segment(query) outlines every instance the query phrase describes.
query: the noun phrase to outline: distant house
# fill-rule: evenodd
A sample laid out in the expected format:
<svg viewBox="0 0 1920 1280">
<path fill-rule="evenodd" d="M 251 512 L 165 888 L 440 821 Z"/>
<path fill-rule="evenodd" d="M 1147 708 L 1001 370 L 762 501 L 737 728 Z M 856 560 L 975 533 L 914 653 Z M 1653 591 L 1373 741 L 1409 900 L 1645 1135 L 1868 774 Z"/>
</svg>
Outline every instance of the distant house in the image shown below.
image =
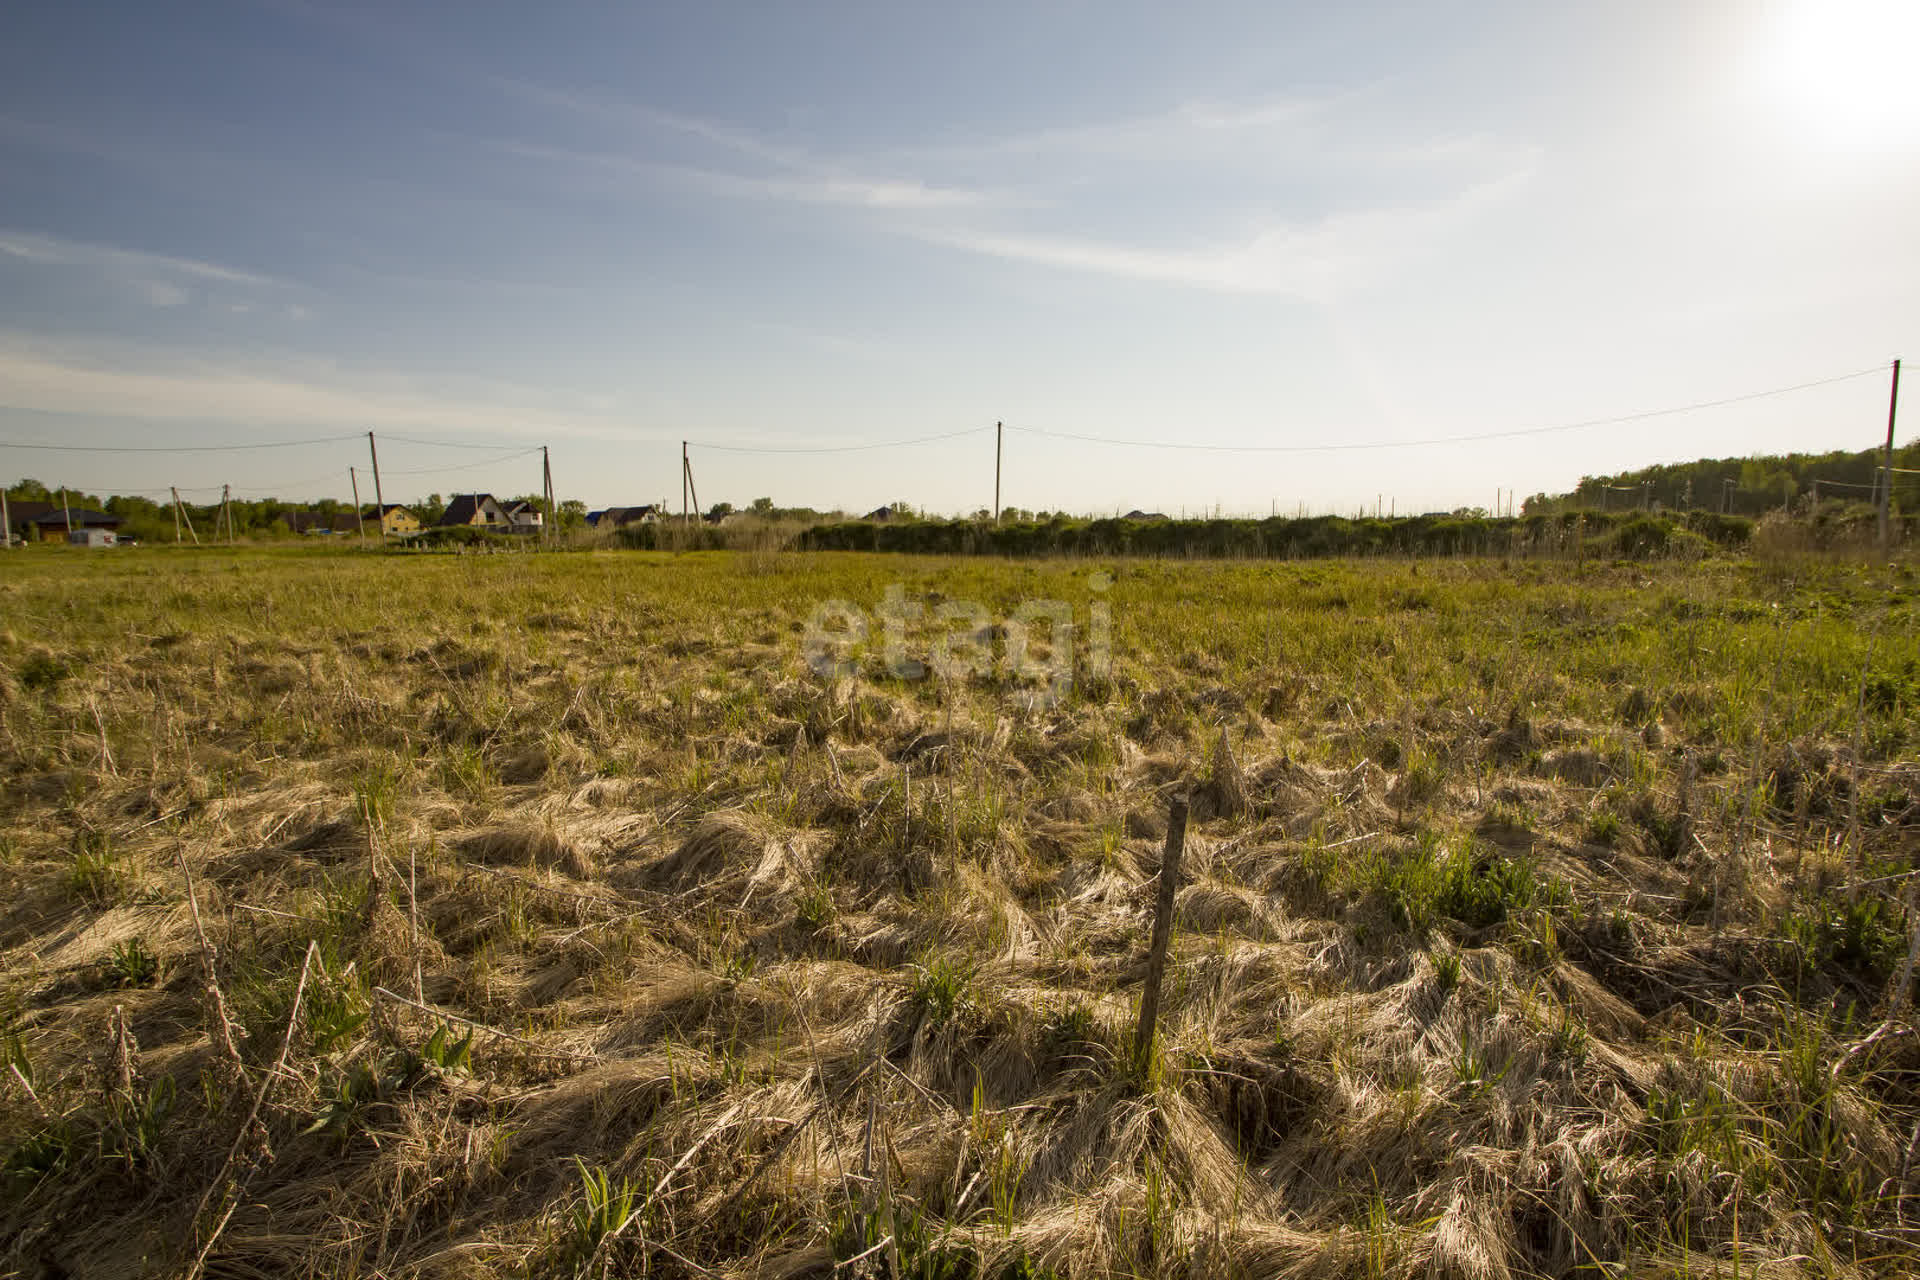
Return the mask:
<svg viewBox="0 0 1920 1280">
<path fill-rule="evenodd" d="M 863 519 L 871 521 L 887 521 L 892 519 L 894 515 L 894 509 L 889 505 L 884 505 L 867 514 Z"/>
<path fill-rule="evenodd" d="M 653 523 L 661 518 L 661 510 L 655 503 L 640 506 L 612 507 L 596 512 L 588 513 L 587 519 L 590 526 L 616 528 L 638 523 Z"/>
<path fill-rule="evenodd" d="M 98 529 L 117 533 L 124 523 L 121 517 L 81 507 L 63 507 L 58 503 L 35 501 L 8 502 L 9 533 L 31 540 L 59 543 L 68 541 L 68 530 Z"/>
<path fill-rule="evenodd" d="M 717 526 L 726 524 L 732 521 L 738 513 L 730 512 L 709 511 L 700 518 L 705 524 Z"/>
<path fill-rule="evenodd" d="M 456 494 L 438 522 L 436 527 L 476 527 L 503 530 L 509 528 L 509 521 L 505 510 L 492 494 Z"/>
<path fill-rule="evenodd" d="M 379 524 L 388 535 L 405 536 L 420 532 L 423 526 L 418 517 L 408 509 L 398 504 L 387 504 L 381 507 L 369 506 L 362 513 L 365 520 L 372 525 L 378 513 Z"/>
<path fill-rule="evenodd" d="M 326 536 L 357 533 L 361 527 L 358 518 L 352 513 L 328 513 L 312 511 L 295 511 L 286 513 L 281 517 L 293 533 L 311 536 Z"/>
<path fill-rule="evenodd" d="M 87 528 L 75 527 L 65 538 L 70 545 L 90 547 L 111 547 L 116 545 L 118 540 L 116 531 L 111 529 L 92 527 Z"/>
<path fill-rule="evenodd" d="M 506 517 L 508 529 L 513 532 L 524 533 L 540 532 L 544 524 L 543 514 L 533 502 L 517 501 L 503 506 Z"/>
<path fill-rule="evenodd" d="M 1164 521 L 1169 518 L 1163 513 L 1149 512 L 1136 509 L 1129 512 L 1122 518 L 1129 521 L 1141 522 Z"/>
</svg>

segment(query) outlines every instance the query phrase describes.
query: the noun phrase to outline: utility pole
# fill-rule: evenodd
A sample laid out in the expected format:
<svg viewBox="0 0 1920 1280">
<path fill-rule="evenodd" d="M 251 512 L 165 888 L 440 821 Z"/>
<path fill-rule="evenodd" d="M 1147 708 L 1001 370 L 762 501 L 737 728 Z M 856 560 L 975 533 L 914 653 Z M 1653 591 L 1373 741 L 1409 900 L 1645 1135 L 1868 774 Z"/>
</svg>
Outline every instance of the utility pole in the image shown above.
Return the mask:
<svg viewBox="0 0 1920 1280">
<path fill-rule="evenodd" d="M 10 516 L 6 491 L 0 487 L 0 539 L 4 539 L 4 545 L 10 548 L 12 544 L 12 538 Z"/>
<path fill-rule="evenodd" d="M 233 546 L 236 538 L 230 508 L 230 486 L 224 483 L 222 487 L 221 512 L 221 518 L 225 521 L 228 545 Z"/>
<path fill-rule="evenodd" d="M 66 533 L 70 536 L 73 530 L 70 507 L 68 501 L 67 492 L 64 487 L 60 489 Z"/>
<path fill-rule="evenodd" d="M 995 495 L 994 500 L 994 520 L 996 525 L 1000 524 L 1001 509 L 1002 458 L 1003 452 L 1003 422 L 996 421 Z"/>
<path fill-rule="evenodd" d="M 1878 517 L 1879 546 L 1883 553 L 1889 549 L 1891 537 L 1890 504 L 1893 475 L 1892 467 L 1901 360 L 1897 359 L 1893 362 L 1886 440 L 1882 471 Z"/>
<path fill-rule="evenodd" d="M 350 484 L 352 491 L 357 527 L 360 541 L 364 546 L 365 541 L 364 518 L 357 486 L 357 478 L 356 469 L 350 466 Z"/>
<path fill-rule="evenodd" d="M 698 514 L 699 502 L 686 444 L 683 440 L 683 523 L 690 523 L 693 516 Z M 690 498 L 691 508 L 687 505 Z"/>
<path fill-rule="evenodd" d="M 373 431 L 368 431 L 368 439 L 375 487 L 376 503 L 376 515 L 382 544 L 386 542 L 385 507 L 377 457 L 377 448 Z"/>
<path fill-rule="evenodd" d="M 199 540 L 190 518 L 185 512 L 177 487 L 171 487 L 171 492 L 174 500 L 176 519 L 176 542 L 178 538 L 178 524 L 183 521 L 195 545 L 199 546 Z"/>
<path fill-rule="evenodd" d="M 543 491 L 546 505 L 546 523 L 549 529 L 547 541 L 551 544 L 557 537 L 557 514 L 554 507 L 554 498 L 550 467 L 549 447 L 542 446 Z"/>
<path fill-rule="evenodd" d="M 1737 481 L 1731 477 L 1723 478 L 1723 514 L 1731 514 L 1731 496 Z"/>
</svg>

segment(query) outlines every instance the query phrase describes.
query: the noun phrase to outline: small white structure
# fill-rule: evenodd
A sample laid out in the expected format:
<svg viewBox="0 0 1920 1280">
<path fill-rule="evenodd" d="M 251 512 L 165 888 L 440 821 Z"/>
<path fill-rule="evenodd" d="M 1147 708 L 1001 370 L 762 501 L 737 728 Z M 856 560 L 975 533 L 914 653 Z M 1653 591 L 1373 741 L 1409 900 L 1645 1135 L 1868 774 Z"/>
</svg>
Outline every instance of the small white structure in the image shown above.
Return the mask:
<svg viewBox="0 0 1920 1280">
<path fill-rule="evenodd" d="M 70 531 L 67 536 L 68 545 L 91 547 L 112 547 L 118 545 L 118 537 L 114 530 L 98 528 L 78 528 Z"/>
<path fill-rule="evenodd" d="M 534 504 L 527 502 L 516 502 L 504 508 L 509 529 L 514 532 L 529 533 L 542 529 L 544 522 L 544 515 Z"/>
</svg>

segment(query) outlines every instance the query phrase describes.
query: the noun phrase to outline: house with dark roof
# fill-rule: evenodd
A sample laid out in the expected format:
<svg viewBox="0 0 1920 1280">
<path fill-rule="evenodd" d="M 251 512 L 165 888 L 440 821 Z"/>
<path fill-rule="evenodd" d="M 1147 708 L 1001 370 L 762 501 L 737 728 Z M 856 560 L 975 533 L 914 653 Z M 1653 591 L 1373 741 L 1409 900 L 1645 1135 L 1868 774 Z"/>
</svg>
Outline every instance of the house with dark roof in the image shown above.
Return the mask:
<svg viewBox="0 0 1920 1280">
<path fill-rule="evenodd" d="M 59 543 L 67 542 L 69 529 L 76 531 L 94 529 L 117 532 L 125 522 L 121 517 L 91 509 L 41 501 L 10 501 L 8 505 L 9 534 L 32 540 Z"/>
<path fill-rule="evenodd" d="M 454 494 L 436 527 L 475 527 L 504 530 L 510 526 L 505 508 L 490 494 Z"/>
<path fill-rule="evenodd" d="M 515 501 L 502 506 L 506 516 L 508 529 L 513 532 L 522 533 L 537 533 L 544 527 L 544 515 L 537 505 L 528 501 Z"/>
<path fill-rule="evenodd" d="M 590 526 L 616 528 L 638 523 L 653 523 L 661 518 L 661 508 L 655 504 L 647 504 L 639 506 L 611 507 L 600 511 L 588 513 L 587 520 Z"/>
</svg>

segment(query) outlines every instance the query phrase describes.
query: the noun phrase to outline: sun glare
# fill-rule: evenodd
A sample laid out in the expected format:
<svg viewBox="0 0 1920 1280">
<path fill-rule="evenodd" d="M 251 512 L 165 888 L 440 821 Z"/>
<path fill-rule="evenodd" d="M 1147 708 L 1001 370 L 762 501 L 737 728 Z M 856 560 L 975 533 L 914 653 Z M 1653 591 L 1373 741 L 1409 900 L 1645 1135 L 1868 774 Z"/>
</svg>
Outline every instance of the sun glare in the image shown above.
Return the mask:
<svg viewBox="0 0 1920 1280">
<path fill-rule="evenodd" d="M 1832 146 L 1854 140 L 1867 145 L 1920 136 L 1920 0 L 1800 0 L 1780 10 L 1765 40 L 1761 72 L 1769 95 L 1801 130 Z"/>
</svg>

